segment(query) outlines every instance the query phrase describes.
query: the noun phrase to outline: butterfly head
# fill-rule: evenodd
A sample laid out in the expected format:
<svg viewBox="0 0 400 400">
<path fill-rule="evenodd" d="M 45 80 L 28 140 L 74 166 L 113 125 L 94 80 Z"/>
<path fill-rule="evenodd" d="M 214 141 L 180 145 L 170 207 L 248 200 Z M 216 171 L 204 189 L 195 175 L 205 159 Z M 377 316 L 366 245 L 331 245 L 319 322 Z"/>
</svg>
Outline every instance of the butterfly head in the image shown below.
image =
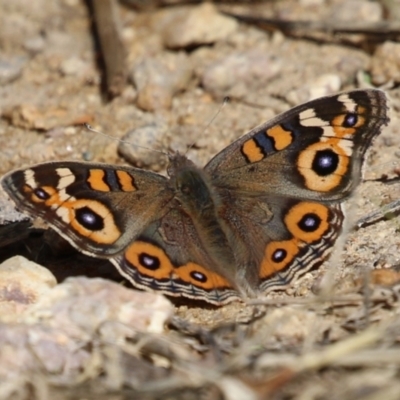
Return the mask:
<svg viewBox="0 0 400 400">
<path fill-rule="evenodd" d="M 175 152 L 168 155 L 169 161 L 168 168 L 167 166 L 167 171 L 168 175 L 172 178 L 179 172 L 177 171 L 183 170 L 189 168 L 196 168 L 196 165 L 183 154 L 179 152 Z"/>
<path fill-rule="evenodd" d="M 175 198 L 181 205 L 190 205 L 191 208 L 199 210 L 212 204 L 212 198 L 207 177 L 203 170 L 198 167 L 184 155 L 177 152 L 170 156 L 170 162 L 167 171 L 170 178 L 170 187 L 175 193 Z"/>
</svg>

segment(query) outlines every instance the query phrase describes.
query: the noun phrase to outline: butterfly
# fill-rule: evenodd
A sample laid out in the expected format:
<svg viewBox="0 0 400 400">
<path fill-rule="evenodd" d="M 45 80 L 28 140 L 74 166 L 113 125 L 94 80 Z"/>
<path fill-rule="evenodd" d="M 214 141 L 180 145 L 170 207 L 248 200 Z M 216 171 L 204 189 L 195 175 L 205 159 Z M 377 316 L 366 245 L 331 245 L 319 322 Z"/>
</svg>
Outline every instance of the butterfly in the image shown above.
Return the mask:
<svg viewBox="0 0 400 400">
<path fill-rule="evenodd" d="M 211 159 L 202 170 L 184 155 L 177 153 L 169 155 L 168 177 L 137 168 L 96 163 L 76 162 L 49 162 L 11 172 L 3 177 L 1 184 L 18 208 L 34 217 L 41 217 L 56 231 L 80 251 L 91 256 L 109 259 L 123 275 L 136 287 L 221 305 L 243 298 L 249 298 L 287 287 L 291 282 L 322 263 L 326 259 L 341 231 L 344 217 L 341 204 L 360 182 L 364 156 L 372 141 L 389 121 L 386 95 L 381 91 L 369 88 L 316 99 L 296 107 L 255 128 L 235 141 Z"/>
</svg>

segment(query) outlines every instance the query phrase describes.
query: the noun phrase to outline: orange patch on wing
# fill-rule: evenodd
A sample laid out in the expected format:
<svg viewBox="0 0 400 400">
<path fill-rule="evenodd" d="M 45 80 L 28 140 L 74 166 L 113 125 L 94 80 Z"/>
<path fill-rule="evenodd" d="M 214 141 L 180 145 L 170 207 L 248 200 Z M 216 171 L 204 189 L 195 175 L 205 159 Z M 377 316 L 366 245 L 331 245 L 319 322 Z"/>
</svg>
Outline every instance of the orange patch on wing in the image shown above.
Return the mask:
<svg viewBox="0 0 400 400">
<path fill-rule="evenodd" d="M 299 241 L 295 239 L 280 241 L 276 241 L 269 243 L 266 247 L 263 260 L 262 260 L 260 268 L 260 279 L 266 279 L 272 276 L 287 267 L 287 266 L 296 256 L 299 252 Z M 278 252 L 281 251 L 286 255 L 279 261 L 275 261 L 273 258 L 276 252 Z"/>
<path fill-rule="evenodd" d="M 320 240 L 321 238 L 329 228 L 329 209 L 325 206 L 323 204 L 311 202 L 300 202 L 292 207 L 287 213 L 284 218 L 285 225 L 291 234 L 297 239 L 307 243 L 311 243 Z M 299 224 L 303 217 L 308 214 L 316 215 L 319 218 L 320 222 L 314 231 L 306 231 L 300 228 Z"/>
<path fill-rule="evenodd" d="M 134 184 L 134 179 L 128 172 L 121 170 L 117 170 L 116 173 L 119 183 L 121 187 L 124 192 L 129 192 L 137 190 L 137 189 Z"/>
<path fill-rule="evenodd" d="M 300 153 L 297 162 L 297 167 L 299 172 L 304 178 L 307 189 L 316 191 L 327 192 L 332 190 L 340 184 L 344 175 L 347 173 L 350 159 L 344 148 L 340 146 L 340 140 L 336 139 L 332 139 L 324 142 L 320 141 L 309 146 Z M 323 176 L 318 175 L 313 169 L 313 163 L 318 151 L 322 151 L 324 150 L 331 150 L 338 155 L 339 162 L 335 171 L 329 175 Z"/>
<path fill-rule="evenodd" d="M 264 158 L 264 155 L 260 149 L 257 145 L 254 139 L 249 139 L 249 140 L 245 142 L 242 146 L 242 151 L 245 155 L 247 157 L 248 161 L 252 163 L 260 161 Z"/>
<path fill-rule="evenodd" d="M 187 264 L 182 266 L 175 269 L 175 274 L 182 280 L 186 283 L 189 283 L 195 286 L 200 287 L 206 290 L 210 290 L 218 288 L 226 288 L 231 287 L 231 284 L 224 278 L 220 275 L 209 270 L 195 263 L 190 262 Z M 196 273 L 199 278 L 201 279 L 196 279 Z"/>
<path fill-rule="evenodd" d="M 81 199 L 82 200 L 69 201 L 63 202 L 61 208 L 68 209 L 70 217 L 70 223 L 74 230 L 80 234 L 99 244 L 111 244 L 116 242 L 121 237 L 121 232 L 116 225 L 111 211 L 103 204 L 98 201 Z M 76 211 L 83 208 L 87 208 L 89 209 L 102 218 L 104 227 L 100 230 L 90 230 L 80 224 L 76 218 Z"/>
<path fill-rule="evenodd" d="M 137 269 L 139 273 L 157 280 L 161 280 L 178 279 L 182 281 L 186 284 L 192 285 L 207 290 L 211 290 L 217 288 L 230 288 L 231 286 L 227 280 L 221 276 L 195 263 L 191 262 L 178 267 L 174 266 L 165 251 L 156 245 L 142 241 L 136 241 L 126 250 L 124 256 L 127 262 Z M 146 256 L 148 263 L 146 266 L 144 263 Z"/>
<path fill-rule="evenodd" d="M 365 111 L 365 108 L 359 106 L 357 110 L 357 121 L 355 125 L 351 127 L 347 127 L 343 126 L 347 115 L 346 113 L 336 116 L 331 122 L 334 131 L 337 138 L 342 138 L 347 137 L 353 135 L 357 132 L 357 129 L 365 124 L 365 119 L 364 115 Z"/>
<path fill-rule="evenodd" d="M 103 179 L 105 175 L 105 171 L 101 169 L 91 169 L 89 172 L 89 177 L 87 181 L 92 189 L 97 191 L 108 192 L 110 191 L 110 187 L 105 183 Z"/>
<path fill-rule="evenodd" d="M 159 280 L 171 279 L 171 277 L 174 268 L 167 254 L 160 248 L 150 243 L 141 241 L 137 241 L 128 247 L 124 254 L 126 261 L 137 269 L 140 274 Z M 143 264 L 143 257 L 148 257 L 150 261 L 152 260 L 154 264 L 151 268 Z"/>
<path fill-rule="evenodd" d="M 48 207 L 63 221 L 73 229 L 80 235 L 96 243 L 103 244 L 112 244 L 120 238 L 121 232 L 118 228 L 114 220 L 111 210 L 103 204 L 95 200 L 83 199 L 78 200 L 72 197 L 69 200 L 61 199 L 59 193 L 54 187 L 48 186 L 43 186 L 39 188 L 51 196 L 47 199 L 40 199 L 27 184 L 23 190 L 27 193 L 31 193 L 31 200 L 36 203 L 43 203 Z M 76 212 L 83 207 L 90 210 L 102 219 L 103 228 L 98 230 L 92 230 L 88 229 L 79 222 L 76 216 Z"/>
<path fill-rule="evenodd" d="M 266 131 L 267 136 L 272 137 L 274 141 L 275 146 L 274 146 L 276 150 L 281 150 L 289 146 L 293 141 L 292 131 L 288 131 L 284 129 L 283 129 L 281 125 L 276 125 Z"/>
<path fill-rule="evenodd" d="M 25 185 L 23 189 L 25 193 L 27 193 L 31 194 L 31 200 L 36 203 L 43 203 L 48 207 L 57 207 L 61 206 L 63 202 L 60 198 L 59 193 L 54 187 L 50 186 L 41 186 L 39 189 L 46 193 L 49 197 L 47 199 L 43 199 L 37 196 L 35 193 L 34 189 L 32 189 L 29 185 Z"/>
<path fill-rule="evenodd" d="M 31 194 L 31 200 L 36 203 L 44 203 L 49 206 L 49 200 L 51 205 L 55 202 L 55 195 L 57 195 L 57 192 L 55 188 L 50 186 L 46 186 L 40 187 L 40 189 L 47 193 L 49 197 L 49 199 L 42 199 L 40 198 L 35 194 L 33 189 L 28 185 L 24 185 L 23 190 L 26 194 L 27 193 Z M 57 200 L 59 196 L 56 196 Z"/>
<path fill-rule="evenodd" d="M 332 126 L 335 133 L 335 137 L 342 138 L 346 136 L 353 135 L 356 131 L 355 127 L 347 127 L 343 126 L 345 120 L 346 114 L 340 114 L 332 120 Z"/>
</svg>

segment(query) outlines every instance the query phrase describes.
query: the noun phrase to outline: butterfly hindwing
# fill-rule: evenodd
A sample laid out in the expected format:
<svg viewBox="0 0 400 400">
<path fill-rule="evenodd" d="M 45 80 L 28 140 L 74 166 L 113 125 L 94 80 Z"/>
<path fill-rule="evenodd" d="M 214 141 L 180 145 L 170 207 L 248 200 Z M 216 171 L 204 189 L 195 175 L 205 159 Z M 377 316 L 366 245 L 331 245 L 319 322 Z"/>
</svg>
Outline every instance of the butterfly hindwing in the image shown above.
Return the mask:
<svg viewBox="0 0 400 400">
<path fill-rule="evenodd" d="M 178 209 L 172 209 L 160 219 L 152 223 L 133 243 L 129 245 L 123 253 L 111 260 L 120 272 L 124 276 L 139 288 L 156 290 L 174 296 L 183 296 L 194 299 L 206 301 L 216 305 L 221 305 L 239 299 L 239 294 L 231 277 L 234 275 L 232 270 L 235 266 L 233 257 L 230 267 L 227 262 L 228 269 L 224 271 L 219 271 L 222 261 L 222 257 L 217 260 L 210 255 L 210 247 L 205 246 L 201 236 L 196 230 L 192 220 Z M 223 252 L 219 256 L 224 257 Z"/>
</svg>

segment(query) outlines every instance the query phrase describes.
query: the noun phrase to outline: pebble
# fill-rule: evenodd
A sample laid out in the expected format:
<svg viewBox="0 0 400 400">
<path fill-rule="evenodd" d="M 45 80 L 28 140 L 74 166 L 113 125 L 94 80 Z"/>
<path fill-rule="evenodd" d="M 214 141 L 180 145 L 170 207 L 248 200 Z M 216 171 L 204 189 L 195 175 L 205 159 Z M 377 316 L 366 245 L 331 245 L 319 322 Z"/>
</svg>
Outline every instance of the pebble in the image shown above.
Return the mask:
<svg viewBox="0 0 400 400">
<path fill-rule="evenodd" d="M 108 321 L 113 321 L 130 326 L 140 331 L 159 333 L 164 332 L 164 325 L 173 312 L 173 306 L 163 295 L 126 288 L 116 283 L 100 278 L 75 277 L 67 279 L 47 293 L 37 304 L 29 310 L 29 320 L 43 321 L 54 328 L 63 329 L 68 332 L 70 326 L 75 326 L 75 329 L 83 330 L 89 333 L 95 332 L 100 326 Z M 43 315 L 50 316 L 44 321 Z"/>
<path fill-rule="evenodd" d="M 248 85 L 257 82 L 257 85 L 265 84 L 270 79 L 278 74 L 281 68 L 281 61 L 278 57 L 272 56 L 268 54 L 264 54 L 257 50 L 252 49 L 247 51 L 238 51 L 216 61 L 208 66 L 205 70 L 201 78 L 202 83 L 205 89 L 213 93 L 218 92 L 227 92 L 239 84 L 246 90 L 248 90 Z"/>
<path fill-rule="evenodd" d="M 386 42 L 378 46 L 372 58 L 371 65 L 371 70 L 372 80 L 375 85 L 382 85 L 390 81 L 398 83 L 400 82 L 400 43 L 390 41 L 386 41 Z"/>
<path fill-rule="evenodd" d="M 383 18 L 383 8 L 381 2 L 369 1 L 349 0 L 345 1 L 340 1 L 335 4 L 331 6 L 330 13 L 330 19 L 333 21 L 349 21 L 350 23 L 354 21 L 375 22 L 381 21 Z"/>
<path fill-rule="evenodd" d="M 0 193 L 0 226 L 3 227 L 11 223 L 18 222 L 20 225 L 24 221 L 30 221 L 30 219 L 27 215 L 20 212 L 16 210 L 15 204 L 8 196 L 5 191 L 1 190 Z M 7 235 L 3 235 L 3 231 L 0 234 L 0 247 L 4 246 L 3 242 L 5 243 L 7 242 L 12 243 L 14 238 Z M 24 238 L 28 232 L 19 232 L 19 224 L 16 228 L 15 235 L 17 241 L 18 239 L 18 231 Z"/>
<path fill-rule="evenodd" d="M 7 118 L 14 127 L 19 127 L 23 129 L 33 129 L 49 131 L 65 126 L 76 125 L 81 125 L 85 123 L 90 123 L 94 120 L 91 114 L 78 114 L 79 110 L 75 110 L 71 111 L 61 106 L 57 107 L 46 107 L 44 106 L 38 107 L 32 104 L 21 104 L 3 111 L 3 118 Z"/>
<path fill-rule="evenodd" d="M 37 302 L 40 298 L 48 293 L 50 289 L 56 285 L 56 280 L 49 270 L 21 256 L 15 256 L 3 262 L 0 266 L 0 322 L 16 322 L 21 318 L 21 314 L 31 305 Z"/>
<path fill-rule="evenodd" d="M 193 73 L 193 68 L 187 56 L 183 53 L 173 53 L 165 52 L 156 57 L 149 57 L 138 63 L 134 68 L 131 74 L 131 79 L 134 83 L 137 90 L 137 95 L 136 102 L 138 107 L 146 111 L 153 111 L 163 109 L 169 109 L 172 104 L 172 99 L 175 94 L 183 89 L 188 85 Z"/>
<path fill-rule="evenodd" d="M 173 314 L 173 305 L 162 295 L 133 290 L 103 279 L 91 279 L 83 277 L 68 279 L 61 284 L 54 286 L 54 280 L 38 278 L 31 270 L 33 263 L 30 263 L 28 268 L 21 270 L 18 277 L 30 290 L 24 289 L 23 296 L 19 292 L 2 289 L 0 293 L 4 298 L 4 293 L 15 293 L 12 299 L 17 298 L 22 305 L 29 304 L 17 324 L 13 322 L 16 318 L 12 309 L 8 308 L 8 324 L 3 313 L 0 328 L 0 381 L 14 377 L 19 377 L 24 373 L 38 372 L 52 374 L 52 379 L 65 383 L 75 383 L 85 370 L 90 370 L 90 362 L 99 356 L 98 350 L 108 344 L 112 344 L 112 351 L 117 353 L 128 337 L 132 337 L 138 332 L 158 335 L 164 332 L 166 322 Z M 38 299 L 35 304 L 31 304 L 32 292 L 44 286 L 46 290 Z M 10 273 L 7 267 L 3 275 Z"/>
<path fill-rule="evenodd" d="M 29 51 L 30 53 L 35 54 L 42 52 L 45 48 L 46 42 L 43 36 L 39 35 L 33 37 L 31 37 L 25 40 L 24 44 L 23 44 L 25 49 Z"/>
<path fill-rule="evenodd" d="M 11 58 L 0 57 L 0 85 L 5 85 L 14 81 L 20 77 L 25 66 L 28 60 L 27 57 L 19 56 Z"/>
<path fill-rule="evenodd" d="M 71 57 L 61 62 L 60 69 L 63 74 L 67 76 L 84 76 L 89 69 L 90 67 L 88 63 L 77 57 Z"/>
<path fill-rule="evenodd" d="M 165 46 L 169 48 L 183 48 L 211 44 L 229 37 L 232 33 L 238 29 L 238 22 L 233 18 L 221 15 L 213 4 L 209 3 L 204 3 L 196 7 L 173 7 L 160 13 L 160 19 L 158 23 L 161 30 L 161 35 Z"/>
<path fill-rule="evenodd" d="M 290 91 L 286 96 L 287 101 L 292 105 L 298 105 L 317 98 L 333 94 L 339 91 L 341 87 L 341 79 L 339 75 L 333 74 L 323 74 L 311 82 L 307 82 L 297 88 Z"/>
<path fill-rule="evenodd" d="M 168 161 L 167 157 L 160 153 L 160 151 L 165 152 L 168 147 L 167 144 L 168 139 L 169 127 L 161 122 L 154 122 L 156 123 L 143 126 L 129 131 L 124 135 L 122 139 L 125 142 L 120 142 L 118 146 L 118 152 L 131 164 L 141 168 L 149 168 L 155 171 L 159 171 L 165 168 Z"/>
</svg>

